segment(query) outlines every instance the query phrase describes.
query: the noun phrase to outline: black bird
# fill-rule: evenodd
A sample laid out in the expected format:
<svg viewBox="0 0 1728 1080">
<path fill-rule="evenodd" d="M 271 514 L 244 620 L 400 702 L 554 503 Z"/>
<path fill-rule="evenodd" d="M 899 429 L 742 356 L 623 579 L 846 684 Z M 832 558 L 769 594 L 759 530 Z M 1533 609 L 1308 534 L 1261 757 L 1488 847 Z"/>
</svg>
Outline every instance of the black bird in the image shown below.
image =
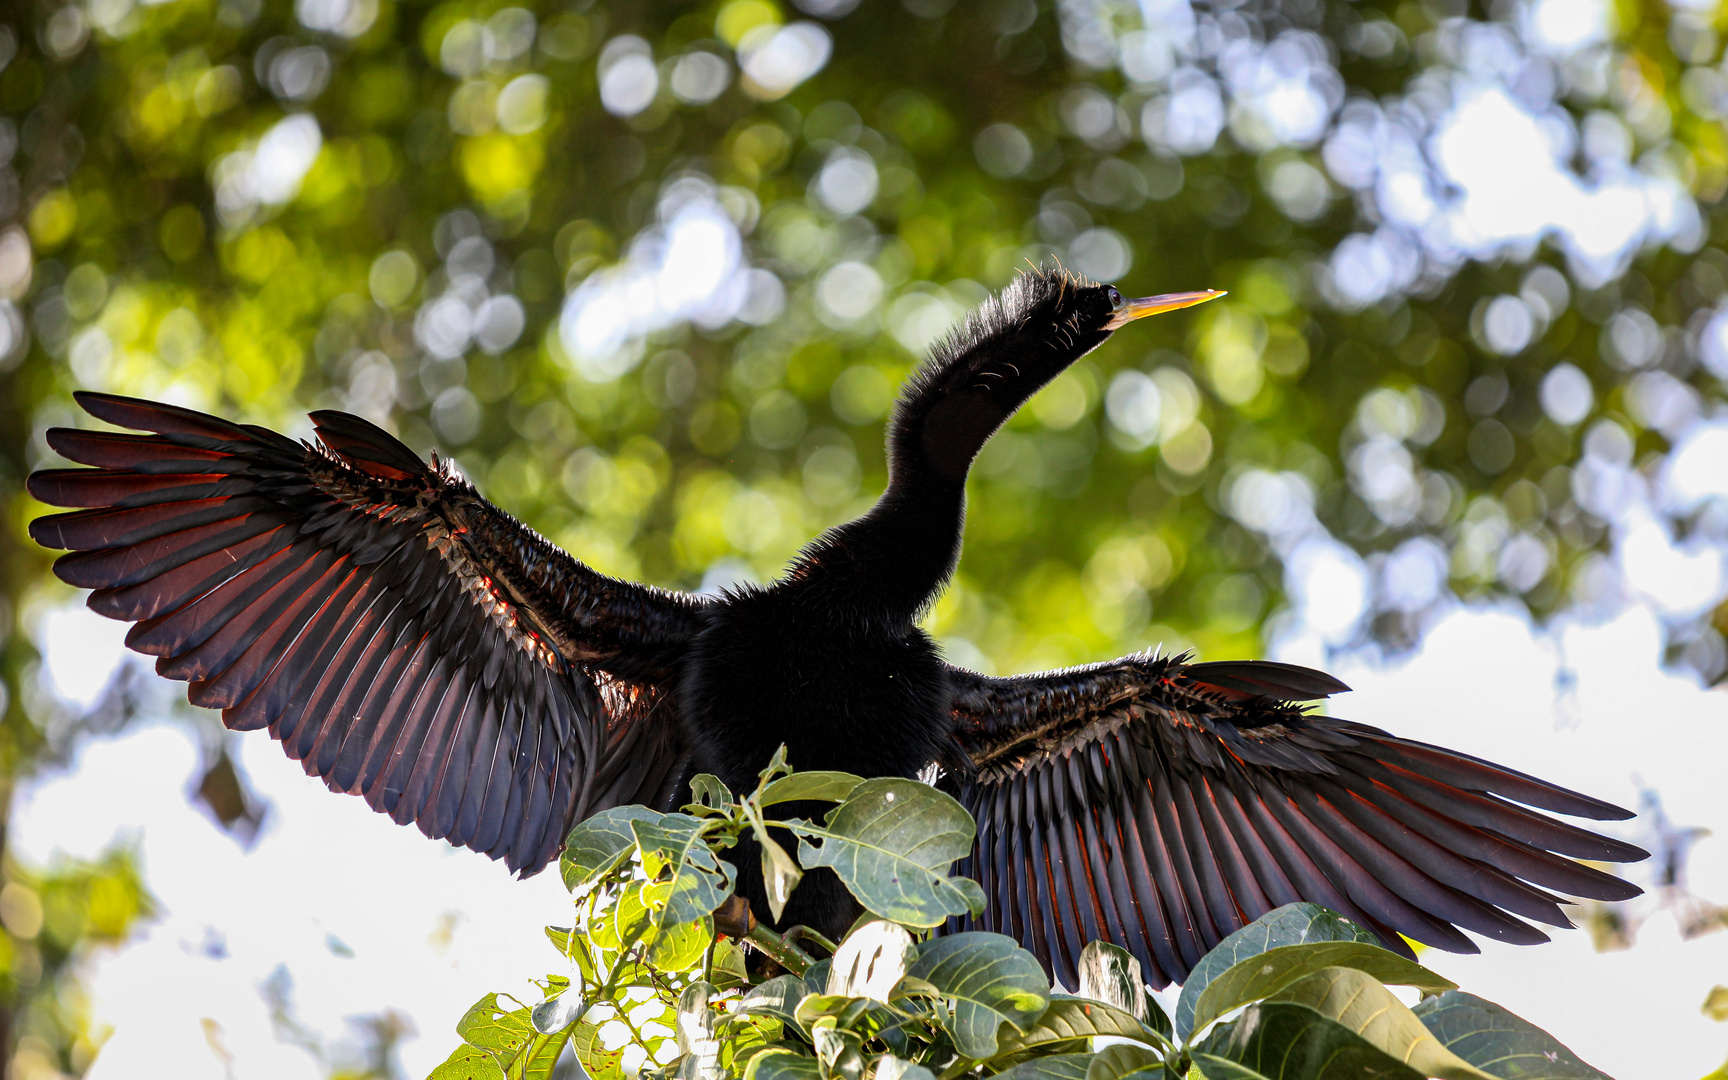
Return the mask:
<svg viewBox="0 0 1728 1080">
<path fill-rule="evenodd" d="M 430 466 L 384 430 L 341 411 L 312 413 L 321 446 L 164 404 L 86 392 L 76 397 L 93 417 L 146 435 L 54 428 L 48 444 L 86 469 L 35 472 L 28 489 L 44 503 L 84 509 L 34 520 L 30 534 L 44 546 L 73 550 L 54 567 L 102 615 L 136 622 L 126 641 L 237 730 L 266 728 L 309 773 L 435 838 L 483 852 L 526 875 L 545 867 L 573 822 L 620 803 L 678 807 L 694 772 L 710 772 L 743 791 L 783 742 L 795 767 L 914 777 L 935 769 L 980 821 L 977 848 L 962 868 L 982 881 L 990 906 L 972 925 L 1013 934 L 1070 986 L 1081 946 L 1102 938 L 1131 950 L 1154 986 L 1180 980 L 1223 935 L 1287 901 L 1317 901 L 1374 930 L 1390 949 L 1410 953 L 1400 935 L 1454 952 L 1478 950 L 1459 928 L 1522 944 L 1547 940 L 1529 921 L 1567 927 L 1563 895 L 1622 901 L 1640 890 L 1574 859 L 1633 862 L 1647 853 L 1538 812 L 1616 821 L 1628 811 L 1477 758 L 1305 711 L 1302 704 L 1348 689 L 1319 671 L 1270 662 L 1199 663 L 1145 654 L 1063 671 L 996 679 L 948 665 L 916 621 L 950 578 L 960 553 L 967 471 L 982 445 L 1033 393 L 1131 319 L 1212 299 L 1210 292 L 1125 301 L 1115 289 L 1054 270 L 1025 274 L 944 340 L 902 393 L 889 432 L 889 486 L 870 512 L 813 540 L 779 582 L 711 597 L 675 593 L 599 575 L 492 505 L 435 457 Z M 811 875 L 783 918 L 837 935 L 854 913 L 837 880 Z M 768 918 L 756 858 L 741 858 L 740 891 Z"/>
</svg>

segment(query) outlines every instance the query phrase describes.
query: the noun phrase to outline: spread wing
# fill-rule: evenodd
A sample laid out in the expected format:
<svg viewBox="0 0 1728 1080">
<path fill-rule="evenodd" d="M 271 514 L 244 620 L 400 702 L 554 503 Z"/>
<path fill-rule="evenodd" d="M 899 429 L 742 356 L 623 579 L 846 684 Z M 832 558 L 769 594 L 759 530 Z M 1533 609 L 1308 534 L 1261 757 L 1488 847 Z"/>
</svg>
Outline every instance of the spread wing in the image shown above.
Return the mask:
<svg viewBox="0 0 1728 1080">
<path fill-rule="evenodd" d="M 63 581 L 93 590 L 88 604 L 102 615 L 135 622 L 126 644 L 157 659 L 158 673 L 188 682 L 191 703 L 221 710 L 230 729 L 265 729 L 334 790 L 361 794 L 376 811 L 532 874 L 559 848 L 569 822 L 615 803 L 663 803 L 687 756 L 673 719 L 671 668 L 696 624 L 698 601 L 598 575 L 478 496 L 469 484 L 357 416 L 315 412 L 320 447 L 176 407 L 109 395 L 79 394 L 79 404 L 99 419 L 149 435 L 54 428 L 48 444 L 70 460 L 96 468 L 41 471 L 29 477 L 29 491 L 44 503 L 85 509 L 36 519 L 30 533 L 43 546 L 73 550 L 54 565 Z"/>
<path fill-rule="evenodd" d="M 1636 847 L 1557 821 L 1536 809 L 1598 820 L 1624 820 L 1630 812 L 1491 763 L 1362 725 L 1304 712 L 1296 703 L 1348 689 L 1320 672 L 1266 661 L 1196 664 L 1145 655 L 1064 671 L 1001 680 L 953 669 L 957 737 L 974 771 L 956 778 L 959 795 L 979 821 L 978 847 L 961 871 L 981 880 L 990 904 L 975 926 L 1014 935 L 1070 987 L 1081 947 L 1095 938 L 1115 942 L 1136 956 L 1154 987 L 1180 981 L 1221 938 L 1275 907 L 1300 900 L 1322 904 L 1373 930 L 1388 948 L 1411 955 L 1400 935 L 1452 952 L 1479 951 L 1459 928 L 1522 944 L 1548 939 L 1526 920 L 1567 928 L 1563 895 L 1618 901 L 1639 894 L 1637 887 L 1572 859 L 1624 862 L 1647 857 Z"/>
</svg>

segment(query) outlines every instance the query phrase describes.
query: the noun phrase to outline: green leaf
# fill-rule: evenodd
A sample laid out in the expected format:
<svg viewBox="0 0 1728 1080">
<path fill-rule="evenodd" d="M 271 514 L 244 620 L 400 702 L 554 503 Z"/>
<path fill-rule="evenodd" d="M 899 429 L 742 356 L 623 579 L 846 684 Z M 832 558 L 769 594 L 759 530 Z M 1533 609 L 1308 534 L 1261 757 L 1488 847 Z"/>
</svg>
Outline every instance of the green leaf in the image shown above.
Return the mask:
<svg viewBox="0 0 1728 1080">
<path fill-rule="evenodd" d="M 1606 1075 L 1579 1060 L 1576 1055 L 1542 1029 L 1491 1002 L 1457 989 L 1419 1003 L 1413 1012 L 1449 1051 L 1501 1080 L 1611 1080 Z"/>
<path fill-rule="evenodd" d="M 535 1036 L 527 1008 L 507 1010 L 499 1006 L 497 994 L 488 994 L 469 1009 L 457 1024 L 457 1032 L 468 1044 L 499 1054 L 513 1056 Z"/>
<path fill-rule="evenodd" d="M 816 1058 L 797 1053 L 789 1049 L 774 1048 L 752 1056 L 745 1071 L 744 1080 L 821 1080 L 821 1066 Z"/>
<path fill-rule="evenodd" d="M 994 1080 L 1086 1080 L 1093 1055 L 1087 1052 L 1056 1054 L 1032 1058 L 996 1074 Z"/>
<path fill-rule="evenodd" d="M 1144 981 L 1139 961 L 1124 949 L 1104 941 L 1094 941 L 1083 947 L 1078 966 L 1079 983 L 1078 996 L 1109 1004 L 1123 1010 L 1140 1019 L 1145 1019 L 1148 1015 Z"/>
<path fill-rule="evenodd" d="M 950 865 L 970 851 L 977 831 L 971 817 L 957 801 L 924 783 L 895 777 L 871 779 L 858 785 L 844 803 L 832 810 L 821 827 L 802 821 L 787 823 L 802 836 L 824 838 L 820 848 L 801 838 L 798 858 L 805 869 L 831 867 L 857 899 L 878 916 L 910 926 L 934 927 L 950 916 L 983 911 L 984 895 L 976 882 L 946 877 Z"/>
<path fill-rule="evenodd" d="M 539 1034 L 513 1066 L 510 1074 L 513 1079 L 518 1077 L 522 1080 L 550 1080 L 564 1046 L 571 1036 L 571 1030 L 567 1028 L 551 1034 Z"/>
<path fill-rule="evenodd" d="M 630 823 L 638 821 L 658 822 L 664 815 L 641 806 L 628 805 L 609 809 L 587 819 L 571 830 L 560 858 L 560 870 L 566 888 L 573 892 L 598 879 L 619 865 L 637 842 Z"/>
<path fill-rule="evenodd" d="M 1427 993 L 1439 993 L 1456 988 L 1456 984 L 1411 961 L 1378 946 L 1359 942 L 1319 942 L 1276 947 L 1237 962 L 1211 981 L 1200 995 L 1193 1011 L 1192 1030 L 1200 1031 L 1220 1016 L 1236 1008 L 1267 997 L 1309 975 L 1328 967 L 1349 967 L 1366 973 L 1386 984 L 1413 986 Z"/>
<path fill-rule="evenodd" d="M 711 913 L 731 895 L 735 870 L 730 863 L 722 862 L 705 841 L 704 822 L 683 814 L 666 814 L 658 821 L 632 820 L 630 826 L 642 853 L 643 867 L 649 879 L 667 886 L 665 901 L 655 922 L 657 927 L 666 928 L 677 924 L 694 922 Z"/>
<path fill-rule="evenodd" d="M 737 987 L 747 983 L 749 979 L 743 951 L 727 939 L 716 941 L 712 970 L 712 981 L 717 988 L 723 990 Z"/>
<path fill-rule="evenodd" d="M 970 932 L 940 937 L 924 944 L 908 975 L 929 982 L 954 1003 L 955 1015 L 950 1032 L 959 1051 L 966 1057 L 986 1059 L 998 1052 L 997 1031 L 1005 1021 L 1024 1033 L 1049 1005 L 1049 983 L 1039 962 L 1011 938 L 994 933 Z"/>
<path fill-rule="evenodd" d="M 797 1005 L 796 1016 L 800 1028 L 815 1034 L 824 1018 L 833 1018 L 835 1026 L 846 1029 L 857 1028 L 873 1008 L 880 1010 L 876 1015 L 875 1022 L 865 1022 L 873 1031 L 882 1027 L 881 1020 L 892 1015 L 866 998 L 834 994 L 809 994 Z"/>
<path fill-rule="evenodd" d="M 1718 985 L 1713 986 L 1700 1009 L 1704 1015 L 1717 1022 L 1728 1020 L 1728 986 Z"/>
<path fill-rule="evenodd" d="M 1106 1047 L 1093 1056 L 1086 1075 L 1086 1080 L 1121 1080 L 1129 1076 L 1149 1070 L 1162 1070 L 1163 1056 L 1143 1047 L 1129 1044 L 1119 1044 Z"/>
<path fill-rule="evenodd" d="M 652 884 L 638 880 L 627 883 L 613 902 L 599 909 L 598 917 L 587 925 L 587 938 L 591 944 L 605 950 L 620 952 L 654 932 L 653 915 L 645 894 Z"/>
<path fill-rule="evenodd" d="M 1302 1005 L 1340 1024 L 1390 1056 L 1416 1069 L 1421 1075 L 1442 1080 L 1495 1080 L 1448 1049 L 1424 1026 L 1419 1018 L 1373 977 L 1354 968 L 1328 967 L 1312 974 L 1268 997 L 1269 1001 Z"/>
<path fill-rule="evenodd" d="M 863 782 L 863 778 L 849 773 L 817 770 L 808 772 L 793 773 L 771 782 L 764 787 L 757 803 L 763 807 L 789 802 L 810 800 L 834 802 L 845 800 L 857 786 Z"/>
<path fill-rule="evenodd" d="M 531 1022 L 535 1030 L 542 1034 L 550 1034 L 562 1031 L 567 1028 L 586 1010 L 587 1004 L 580 994 L 566 991 L 535 1006 L 531 1012 Z"/>
<path fill-rule="evenodd" d="M 676 1012 L 676 1046 L 683 1057 L 678 1070 L 679 1080 L 718 1080 L 722 1075 L 720 1060 L 721 1047 L 716 1035 L 717 1016 L 710 1003 L 716 989 L 706 982 L 694 981 L 681 992 Z"/>
<path fill-rule="evenodd" d="M 778 1017 L 734 1013 L 721 1019 L 723 1027 L 720 1039 L 720 1065 L 731 1076 L 739 1075 L 750 1054 L 771 1042 L 781 1038 L 785 1025 Z"/>
<path fill-rule="evenodd" d="M 828 975 L 832 966 L 832 958 L 825 958 L 809 966 L 802 974 L 806 989 L 806 993 L 814 993 L 819 994 L 826 993 Z"/>
<path fill-rule="evenodd" d="M 997 1055 L 998 1060 L 1031 1052 L 1047 1052 L 1054 1047 L 1097 1036 L 1131 1039 L 1144 1042 L 1153 1042 L 1155 1037 L 1142 1022 L 1125 1011 L 1104 1003 L 1076 997 L 1054 996 L 1047 1008 L 1037 1019 L 1022 1030 L 1009 1030 L 1000 1034 Z"/>
<path fill-rule="evenodd" d="M 572 1031 L 572 1046 L 577 1058 L 589 1080 L 625 1080 L 621 1065 L 623 1047 L 608 1051 L 600 1041 L 598 1025 L 579 1021 Z"/>
<path fill-rule="evenodd" d="M 792 975 L 782 975 L 769 980 L 751 989 L 739 1002 L 738 1010 L 742 1012 L 776 1017 L 789 1024 L 797 1027 L 796 1012 L 799 1002 L 809 993 L 804 978 Z"/>
<path fill-rule="evenodd" d="M 1146 997 L 1147 1008 L 1147 1015 L 1145 1019 L 1147 1026 L 1168 1042 L 1174 1044 L 1175 1037 L 1171 1018 L 1154 998 L 1150 996 Z"/>
<path fill-rule="evenodd" d="M 1322 941 L 1353 941 L 1377 943 L 1377 939 L 1369 932 L 1318 905 L 1302 901 L 1277 908 L 1227 936 L 1198 963 L 1183 984 L 1175 1016 L 1175 1031 L 1185 1041 L 1194 1030 L 1193 1018 L 1199 997 L 1212 980 L 1242 960 L 1277 947 Z"/>
<path fill-rule="evenodd" d="M 1193 1078 L 1196 1072 L 1206 1080 L 1266 1080 L 1265 1075 L 1254 1069 L 1225 1058 L 1198 1051 L 1191 1051 L 1190 1055 L 1195 1071 L 1190 1073 L 1189 1080 Z"/>
<path fill-rule="evenodd" d="M 456 1049 L 448 1059 L 437 1067 L 428 1075 L 427 1080 L 505 1080 L 504 1072 L 490 1053 L 477 1047 L 465 1044 Z"/>
<path fill-rule="evenodd" d="M 1422 1074 L 1393 1058 L 1341 1024 L 1301 1004 L 1274 1002 L 1251 1006 L 1236 1020 L 1219 1026 L 1190 1054 L 1210 1080 L 1424 1080 Z"/>
<path fill-rule="evenodd" d="M 664 973 L 678 973 L 690 971 L 701 963 L 715 935 L 712 917 L 704 916 L 695 922 L 680 923 L 655 930 L 648 940 L 647 962 Z"/>
<path fill-rule="evenodd" d="M 736 801 L 731 790 L 718 778 L 708 773 L 701 773 L 692 777 L 689 784 L 693 800 L 686 808 L 702 816 L 724 811 Z"/>
<path fill-rule="evenodd" d="M 935 1075 L 926 1067 L 906 1059 L 890 1055 L 883 1055 L 873 1061 L 873 1080 L 936 1080 Z M 1069 1078 L 1060 1078 L 1060 1080 L 1069 1080 Z"/>
<path fill-rule="evenodd" d="M 854 931 L 844 939 L 833 957 L 826 992 L 887 1002 L 893 989 L 906 974 L 916 951 L 911 935 L 903 926 L 882 920 L 875 920 Z"/>
<path fill-rule="evenodd" d="M 761 854 L 761 870 L 772 915 L 777 921 L 782 915 L 790 896 L 802 879 L 803 872 L 799 865 L 769 833 L 766 827 L 758 825 L 753 828 Z"/>
<path fill-rule="evenodd" d="M 786 744 L 782 743 L 777 748 L 769 763 L 759 774 L 759 781 L 755 794 L 758 798 L 762 790 L 777 777 L 791 773 L 793 769 L 788 760 Z"/>
</svg>

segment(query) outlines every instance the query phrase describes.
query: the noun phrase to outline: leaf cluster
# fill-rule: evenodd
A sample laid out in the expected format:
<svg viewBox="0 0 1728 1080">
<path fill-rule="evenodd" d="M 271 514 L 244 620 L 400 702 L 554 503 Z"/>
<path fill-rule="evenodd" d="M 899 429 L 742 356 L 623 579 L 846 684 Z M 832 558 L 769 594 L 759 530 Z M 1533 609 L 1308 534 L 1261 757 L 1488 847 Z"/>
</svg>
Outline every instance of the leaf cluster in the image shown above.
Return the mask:
<svg viewBox="0 0 1728 1080">
<path fill-rule="evenodd" d="M 972 844 L 976 826 L 960 804 L 933 787 L 906 780 L 790 770 L 781 751 L 750 794 L 738 797 L 710 775 L 692 783 L 695 801 L 674 814 L 623 806 L 598 815 L 572 830 L 560 866 L 577 908 L 574 928 L 548 928 L 569 973 L 549 976 L 533 1006 L 489 993 L 457 1025 L 464 1043 L 429 1080 L 497 1080 L 549 1076 L 567 1042 L 591 1080 L 953 1080 L 999 1076 L 1006 1080 L 1421 1080 L 1606 1080 L 1542 1030 L 1377 944 L 1372 933 L 1306 902 L 1277 908 L 1227 937 L 1189 974 L 1172 1020 L 1148 994 L 1137 961 L 1118 946 L 1096 941 L 1083 954 L 1077 995 L 1054 989 L 1037 959 L 1008 936 L 983 932 L 935 933 L 950 917 L 983 910 L 977 884 L 948 872 Z M 746 832 L 755 837 L 776 916 L 808 868 L 831 868 L 867 910 L 839 944 L 798 928 L 782 935 L 753 922 L 731 896 L 735 869 L 724 855 Z M 821 821 L 772 818 L 775 806 L 831 802 Z M 1387 986 L 1415 987 L 1424 999 L 1411 1009 Z M 774 840 L 770 829 L 798 836 L 796 856 Z M 762 953 L 765 961 L 746 965 L 747 950 Z"/>
</svg>

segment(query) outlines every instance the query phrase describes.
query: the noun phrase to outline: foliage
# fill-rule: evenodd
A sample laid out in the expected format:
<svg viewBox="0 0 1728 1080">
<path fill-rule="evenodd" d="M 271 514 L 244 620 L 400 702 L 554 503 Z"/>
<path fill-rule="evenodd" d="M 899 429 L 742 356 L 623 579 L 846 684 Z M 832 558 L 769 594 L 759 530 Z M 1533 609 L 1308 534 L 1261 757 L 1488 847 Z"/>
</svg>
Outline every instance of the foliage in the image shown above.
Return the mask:
<svg viewBox="0 0 1728 1080">
<path fill-rule="evenodd" d="M 1403 0 L 1126 4 L 1108 0 L 703 0 L 76 0 L 19 0 L 0 11 L 0 791 L 91 729 L 45 687 L 34 629 L 45 611 L 73 601 L 23 531 L 37 513 L 21 478 L 54 459 L 41 433 L 75 419 L 68 393 L 80 387 L 164 397 L 306 435 L 305 408 L 346 407 L 455 458 L 487 495 L 599 569 L 681 588 L 775 574 L 801 541 L 864 507 L 885 479 L 882 428 L 893 391 L 930 337 L 1028 260 L 1058 257 L 1141 293 L 1204 286 L 1230 289 L 1226 301 L 1120 335 L 1029 405 L 978 464 L 961 575 L 928 622 L 956 662 L 1006 672 L 1095 660 L 1155 644 L 1246 656 L 1302 606 L 1294 565 L 1336 570 L 1325 592 L 1362 601 L 1320 632 L 1329 646 L 1407 647 L 1457 598 L 1497 597 L 1542 616 L 1622 594 L 1608 551 L 1690 427 L 1723 403 L 1728 168 L 1719 15 L 1688 4 L 1579 3 L 1565 43 L 1535 34 L 1562 5 Z M 1431 159 L 1441 124 L 1484 87 L 1525 108 L 1577 191 L 1663 194 L 1667 224 L 1636 233 L 1595 263 L 1558 227 L 1520 220 L 1505 237 L 1445 246 L 1461 197 Z M 1728 606 L 1668 613 L 1670 655 L 1712 680 L 1723 673 Z M 662 258 L 677 220 L 701 222 L 724 271 L 703 279 Z M 1690 543 L 1724 545 L 1721 511 L 1684 500 L 1648 508 Z M 1377 294 L 1351 286 L 1352 267 L 1387 279 Z M 1438 208 L 1428 225 L 1411 224 L 1409 206 Z"/>
<path fill-rule="evenodd" d="M 93 861 L 63 860 L 37 871 L 7 860 L 0 878 L 0 998 L 10 1029 L 2 1034 L 15 1048 L 12 1076 L 81 1074 L 94 1058 L 107 1033 L 93 1029 L 79 979 L 94 952 L 124 942 L 137 924 L 151 915 L 156 904 L 146 890 L 132 852 L 117 846 Z"/>
<path fill-rule="evenodd" d="M 953 1080 L 1000 1075 L 1007 1080 L 1178 1080 L 1199 1074 L 1207 1080 L 1420 1080 L 1607 1080 L 1540 1029 L 1374 943 L 1370 933 L 1311 903 L 1287 904 L 1230 935 L 1201 961 L 1182 989 L 1174 1025 L 1145 991 L 1137 960 L 1106 942 L 1087 946 L 1077 996 L 1055 991 L 1035 958 L 1007 936 L 978 932 L 936 934 L 945 911 L 905 904 L 901 863 L 858 859 L 843 880 L 867 911 L 826 959 L 815 959 L 794 940 L 821 940 L 754 926 L 741 941 L 715 932 L 715 913 L 727 902 L 733 869 L 721 856 L 748 832 L 762 845 L 765 876 L 783 864 L 767 828 L 861 845 L 872 831 L 925 830 L 933 818 L 970 841 L 975 826 L 960 805 L 934 788 L 916 784 L 886 802 L 881 783 L 838 774 L 791 774 L 782 755 L 763 773 L 755 791 L 737 799 L 712 777 L 697 778 L 700 801 L 668 815 L 630 806 L 603 813 L 573 829 L 561 866 L 578 911 L 574 929 L 549 928 L 548 935 L 569 962 L 568 975 L 549 975 L 534 1006 L 488 993 L 457 1025 L 464 1043 L 428 1080 L 495 1080 L 549 1076 L 567 1042 L 593 1080 L 618 1080 L 638 1074 L 668 1080 Z M 786 794 L 835 804 L 821 823 L 769 820 L 764 810 Z M 971 897 L 976 886 L 947 877 L 951 861 L 922 867 L 956 896 Z M 1386 986 L 1414 986 L 1425 998 L 1412 1010 Z M 819 851 L 801 842 L 800 858 Z"/>
</svg>

